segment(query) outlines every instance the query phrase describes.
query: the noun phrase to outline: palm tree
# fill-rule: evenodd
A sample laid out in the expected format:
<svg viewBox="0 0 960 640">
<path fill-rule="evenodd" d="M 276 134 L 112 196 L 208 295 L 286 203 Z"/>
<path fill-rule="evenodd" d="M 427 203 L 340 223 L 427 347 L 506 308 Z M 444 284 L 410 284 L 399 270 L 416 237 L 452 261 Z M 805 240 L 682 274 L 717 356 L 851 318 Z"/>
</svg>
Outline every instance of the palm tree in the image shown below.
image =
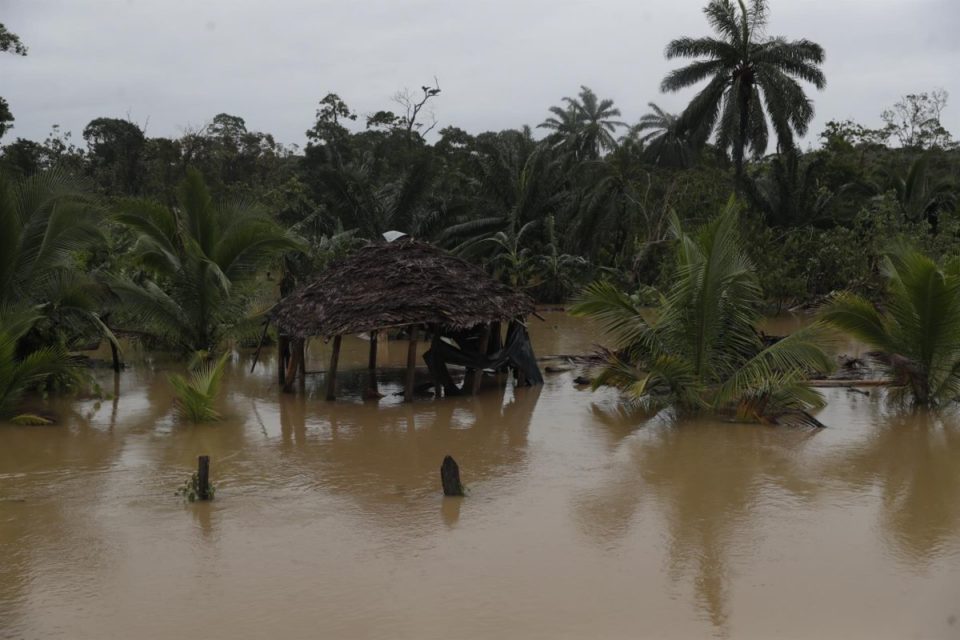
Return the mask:
<svg viewBox="0 0 960 640">
<path fill-rule="evenodd" d="M 529 278 L 534 266 L 534 259 L 529 248 L 523 246 L 524 238 L 532 228 L 536 225 L 536 221 L 531 221 L 522 226 L 519 230 L 508 229 L 504 231 L 500 231 L 484 241 L 494 246 L 492 255 L 488 260 L 493 269 L 495 277 L 509 285 L 515 289 L 529 287 Z"/>
<path fill-rule="evenodd" d="M 709 79 L 708 83 L 692 100 L 680 118 L 690 127 L 715 130 L 717 147 L 731 150 L 738 178 L 742 177 L 744 154 L 747 147 L 756 156 L 762 155 L 767 147 L 769 135 L 767 119 L 768 115 L 781 150 L 793 147 L 794 134 L 804 136 L 814 113 L 812 101 L 807 97 L 798 80 L 809 82 L 820 90 L 825 86 L 825 78 L 819 67 L 824 59 L 824 51 L 819 45 L 807 40 L 789 41 L 782 37 L 764 37 L 767 20 L 767 0 L 745 0 L 712 0 L 703 11 L 718 37 L 678 38 L 669 43 L 666 49 L 667 58 L 698 58 L 695 62 L 670 72 L 660 85 L 663 91 L 675 92 Z"/>
<path fill-rule="evenodd" d="M 555 115 L 538 126 L 555 131 L 554 139 L 562 145 L 572 148 L 577 159 L 598 159 L 603 153 L 616 147 L 615 132 L 617 128 L 627 126 L 624 122 L 612 119 L 622 115 L 611 99 L 601 99 L 588 87 L 582 86 L 577 98 L 563 97 L 566 107 L 552 106 L 549 111 Z"/>
<path fill-rule="evenodd" d="M 318 177 L 326 188 L 326 194 L 331 212 L 349 229 L 356 228 L 362 237 L 377 239 L 386 231 L 399 230 L 412 235 L 419 235 L 420 230 L 432 221 L 432 213 L 423 206 L 432 186 L 434 177 L 429 156 L 423 156 L 411 163 L 403 174 L 391 179 L 384 179 L 377 175 L 374 158 L 369 157 L 340 166 L 324 168 L 319 172 Z"/>
<path fill-rule="evenodd" d="M 554 215 L 546 217 L 545 226 L 546 244 L 544 252 L 534 258 L 536 269 L 535 279 L 538 300 L 549 303 L 564 303 L 572 292 L 578 288 L 577 281 L 589 265 L 588 261 L 584 257 L 560 252 L 556 232 Z"/>
<path fill-rule="evenodd" d="M 770 161 L 770 170 L 759 177 L 748 177 L 744 182 L 745 194 L 752 205 L 762 213 L 768 225 L 774 227 L 786 227 L 803 225 L 827 219 L 837 195 L 819 184 L 817 174 L 825 162 L 822 155 L 804 163 L 800 151 L 791 149 Z M 850 188 L 844 185 L 838 193 L 846 192 Z"/>
<path fill-rule="evenodd" d="M 933 234 L 937 232 L 940 214 L 951 210 L 957 204 L 957 186 L 948 180 L 932 182 L 929 173 L 930 154 L 924 154 L 913 160 L 905 176 L 894 173 L 887 175 L 887 185 L 896 195 L 897 202 L 906 220 L 912 222 L 927 221 Z"/>
<path fill-rule="evenodd" d="M 563 99 L 565 102 L 569 101 L 566 106 L 552 106 L 548 109 L 553 115 L 542 122 L 538 127 L 550 130 L 554 133 L 549 134 L 548 139 L 556 145 L 576 149 L 580 126 L 579 114 L 575 106 L 569 103 L 574 100 L 568 97 Z"/>
<path fill-rule="evenodd" d="M 633 249 L 637 236 L 643 233 L 639 220 L 651 184 L 649 175 L 645 170 L 640 160 L 642 153 L 639 143 L 627 138 L 601 161 L 588 163 L 584 168 L 585 187 L 580 192 L 576 201 L 566 209 L 566 216 L 562 218 L 566 237 L 566 246 L 572 251 L 586 256 L 595 261 L 604 253 L 605 259 L 622 260 Z"/>
<path fill-rule="evenodd" d="M 883 361 L 888 372 L 894 380 L 893 397 L 897 399 L 911 399 L 915 405 L 935 407 L 957 400 L 960 395 L 960 259 L 954 259 L 941 269 L 932 259 L 913 249 L 898 247 L 885 257 L 885 269 L 888 280 L 888 299 L 883 312 L 860 296 L 848 293 L 837 294 L 825 307 L 822 316 L 825 321 L 884 354 Z"/>
<path fill-rule="evenodd" d="M 651 113 L 645 114 L 631 132 L 637 136 L 637 141 L 644 145 L 644 156 L 650 162 L 658 166 L 676 168 L 690 168 L 697 153 L 709 137 L 710 129 L 702 126 L 694 132 L 688 130 L 687 123 L 681 120 L 679 116 L 665 112 L 657 104 L 649 102 Z"/>
<path fill-rule="evenodd" d="M 810 373 L 830 370 L 831 362 L 819 345 L 823 327 L 814 324 L 770 345 L 765 345 L 757 329 L 761 294 L 756 275 L 738 239 L 738 214 L 732 200 L 724 212 L 694 234 L 685 233 L 674 215 L 672 223 L 677 245 L 677 276 L 667 293 L 646 292 L 657 296 L 660 304 L 652 311 L 644 310 L 634 298 L 603 282 L 588 286 L 572 313 L 597 318 L 616 339 L 617 350 L 595 384 L 621 387 L 639 405 L 651 411 L 671 407 L 681 411 L 709 410 L 733 415 L 738 419 L 775 423 L 793 420 L 818 424 L 807 412 L 822 405 L 822 397 L 804 383 Z"/>
<path fill-rule="evenodd" d="M 541 221 L 561 207 L 566 196 L 561 183 L 563 176 L 561 162 L 549 147 L 532 139 L 529 128 L 519 132 L 504 132 L 491 141 L 480 144 L 475 173 L 478 177 L 477 195 L 468 211 L 457 218 L 438 236 L 438 241 L 462 255 L 483 256 L 483 248 L 495 248 L 487 239 L 500 232 L 515 238 L 526 223 Z"/>
<path fill-rule="evenodd" d="M 40 347 L 23 354 L 21 340 L 44 317 L 38 311 L 22 308 L 16 309 L 0 309 L 0 417 L 20 424 L 50 424 L 49 419 L 29 413 L 18 415 L 16 411 L 25 393 L 33 387 L 44 382 L 52 376 L 70 376 L 74 364 L 62 346 L 56 344 Z"/>
<path fill-rule="evenodd" d="M 77 253 L 104 239 L 100 230 L 104 217 L 101 209 L 76 180 L 59 171 L 47 171 L 13 182 L 0 173 L 0 308 L 30 308 L 42 315 L 20 338 L 19 353 L 25 353 L 53 342 L 69 343 L 92 335 L 103 335 L 116 347 L 116 339 L 101 318 L 100 312 L 107 303 L 108 292 L 96 275 L 78 268 Z"/>
<path fill-rule="evenodd" d="M 217 349 L 226 337 L 239 335 L 255 326 L 255 319 L 248 316 L 253 296 L 248 287 L 260 267 L 284 252 L 298 249 L 300 245 L 291 234 L 282 230 L 263 211 L 242 203 L 214 203 L 200 173 L 191 169 L 178 190 L 177 207 L 169 208 L 147 201 L 133 201 L 124 204 L 118 219 L 138 235 L 135 252 L 147 276 L 140 282 L 119 278 L 111 284 L 139 332 L 155 337 L 166 345 L 186 352 Z"/>
</svg>

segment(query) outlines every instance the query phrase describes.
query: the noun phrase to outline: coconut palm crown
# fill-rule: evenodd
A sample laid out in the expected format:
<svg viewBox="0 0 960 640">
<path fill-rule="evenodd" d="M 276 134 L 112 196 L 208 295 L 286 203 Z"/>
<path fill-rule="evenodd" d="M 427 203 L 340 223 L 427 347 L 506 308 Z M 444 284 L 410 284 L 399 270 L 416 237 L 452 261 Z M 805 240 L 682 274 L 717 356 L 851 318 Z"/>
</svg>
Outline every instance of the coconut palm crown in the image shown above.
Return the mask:
<svg viewBox="0 0 960 640">
<path fill-rule="evenodd" d="M 655 309 L 643 309 L 636 299 L 603 282 L 590 285 L 572 311 L 576 315 L 595 317 L 616 340 L 616 350 L 594 384 L 617 386 L 644 409 L 657 410 L 669 407 L 681 412 L 714 411 L 740 420 L 776 423 L 795 421 L 818 424 L 807 411 L 822 406 L 822 397 L 804 383 L 809 374 L 828 371 L 833 365 L 821 346 L 825 331 L 818 322 L 768 345 L 757 330 L 761 294 L 755 272 L 739 240 L 737 210 L 732 200 L 723 213 L 694 233 L 684 232 L 675 216 L 672 221 L 672 232 L 676 240 L 676 278 L 666 293 L 646 291 L 660 300 Z"/>
<path fill-rule="evenodd" d="M 767 0 L 726 0 L 712 0 L 703 10 L 717 37 L 677 38 L 666 47 L 666 58 L 695 58 L 694 62 L 670 72 L 661 83 L 662 91 L 674 92 L 708 80 L 707 85 L 696 94 L 681 117 L 692 128 L 704 126 L 715 132 L 717 147 L 731 150 L 738 177 L 742 176 L 744 155 L 747 148 L 756 156 L 762 155 L 768 146 L 769 134 L 768 117 L 781 149 L 793 147 L 794 135 L 804 136 L 814 113 L 813 104 L 798 81 L 810 83 L 822 90 L 827 82 L 819 66 L 824 62 L 824 50 L 817 44 L 805 39 L 789 41 L 782 37 L 765 36 L 768 13 Z"/>
</svg>

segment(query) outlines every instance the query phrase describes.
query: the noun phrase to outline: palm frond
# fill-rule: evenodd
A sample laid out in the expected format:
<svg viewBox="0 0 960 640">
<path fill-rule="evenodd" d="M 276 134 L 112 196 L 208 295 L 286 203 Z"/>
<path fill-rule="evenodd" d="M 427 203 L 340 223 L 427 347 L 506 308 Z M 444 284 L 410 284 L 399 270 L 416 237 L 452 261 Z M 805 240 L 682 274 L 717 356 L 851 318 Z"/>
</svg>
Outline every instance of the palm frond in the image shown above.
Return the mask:
<svg viewBox="0 0 960 640">
<path fill-rule="evenodd" d="M 196 423 L 220 420 L 221 416 L 215 407 L 226 365 L 230 357 L 230 352 L 223 354 L 216 362 L 208 361 L 193 371 L 188 379 L 181 375 L 175 373 L 167 378 L 174 389 L 177 414 L 183 419 Z"/>
</svg>

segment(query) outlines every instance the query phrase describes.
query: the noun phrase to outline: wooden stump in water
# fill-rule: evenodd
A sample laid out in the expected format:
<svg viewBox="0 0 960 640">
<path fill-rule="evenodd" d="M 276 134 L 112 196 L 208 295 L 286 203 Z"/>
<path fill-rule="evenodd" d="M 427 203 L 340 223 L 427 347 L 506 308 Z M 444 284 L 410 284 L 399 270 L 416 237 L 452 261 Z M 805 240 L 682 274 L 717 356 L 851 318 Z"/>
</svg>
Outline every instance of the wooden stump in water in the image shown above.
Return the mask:
<svg viewBox="0 0 960 640">
<path fill-rule="evenodd" d="M 440 471 L 443 491 L 445 496 L 464 496 L 463 486 L 460 479 L 459 468 L 455 460 L 448 454 L 443 460 Z"/>
<path fill-rule="evenodd" d="M 199 456 L 198 461 L 197 488 L 197 498 L 202 501 L 210 500 L 210 492 L 209 469 L 210 460 L 209 456 Z"/>
</svg>

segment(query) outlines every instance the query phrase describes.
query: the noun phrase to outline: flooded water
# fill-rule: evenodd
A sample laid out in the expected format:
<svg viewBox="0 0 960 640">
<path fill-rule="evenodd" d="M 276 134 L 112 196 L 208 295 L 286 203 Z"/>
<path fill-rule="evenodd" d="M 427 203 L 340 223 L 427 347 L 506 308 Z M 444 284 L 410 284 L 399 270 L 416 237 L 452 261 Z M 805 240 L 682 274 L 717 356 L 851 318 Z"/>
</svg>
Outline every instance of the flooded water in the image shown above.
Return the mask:
<svg viewBox="0 0 960 640">
<path fill-rule="evenodd" d="M 380 404 L 359 400 L 365 374 L 343 375 L 340 401 L 324 402 L 321 375 L 310 376 L 305 397 L 279 394 L 271 353 L 251 376 L 249 353 L 235 360 L 225 387 L 223 422 L 195 427 L 175 421 L 164 363 L 149 360 L 121 374 L 113 400 L 60 402 L 61 425 L 49 427 L 0 426 L 0 637 L 37 639 L 174 638 L 694 638 L 960 638 L 960 418 L 896 413 L 877 397 L 827 389 L 829 405 L 818 417 L 830 427 L 820 431 L 694 421 L 677 424 L 642 421 L 623 412 L 612 393 L 578 390 L 571 382 L 577 371 L 549 374 L 543 388 L 487 390 L 479 398 L 398 400 L 400 371 L 387 375 Z M 532 328 L 537 355 L 585 352 L 596 338 L 589 325 L 552 313 Z M 198 454 L 210 454 L 217 497 L 211 504 L 187 504 L 173 494 L 194 468 Z M 438 468 L 445 453 L 457 458 L 470 495 L 462 500 L 441 497 Z M 366 363 L 366 342 L 345 339 L 341 367 Z M 406 344 L 381 345 L 381 362 L 400 364 Z M 314 343 L 307 369 L 323 369 L 327 349 Z"/>
</svg>

